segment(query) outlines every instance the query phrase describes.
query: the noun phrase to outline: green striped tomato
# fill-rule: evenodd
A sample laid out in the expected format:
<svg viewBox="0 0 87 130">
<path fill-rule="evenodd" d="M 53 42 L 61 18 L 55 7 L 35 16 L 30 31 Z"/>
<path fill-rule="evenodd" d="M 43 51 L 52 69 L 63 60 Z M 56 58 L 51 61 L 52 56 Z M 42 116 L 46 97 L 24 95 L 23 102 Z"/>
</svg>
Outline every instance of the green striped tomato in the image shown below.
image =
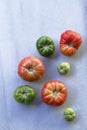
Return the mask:
<svg viewBox="0 0 87 130">
<path fill-rule="evenodd" d="M 17 102 L 22 103 L 28 104 L 32 102 L 35 98 L 35 93 L 36 93 L 33 87 L 26 85 L 22 86 L 20 86 L 15 89 L 14 92 L 14 97 Z"/>
<path fill-rule="evenodd" d="M 53 54 L 55 50 L 54 42 L 53 41 L 50 37 L 46 36 L 42 36 L 37 40 L 36 45 L 38 51 L 42 56 L 47 57 Z"/>
</svg>

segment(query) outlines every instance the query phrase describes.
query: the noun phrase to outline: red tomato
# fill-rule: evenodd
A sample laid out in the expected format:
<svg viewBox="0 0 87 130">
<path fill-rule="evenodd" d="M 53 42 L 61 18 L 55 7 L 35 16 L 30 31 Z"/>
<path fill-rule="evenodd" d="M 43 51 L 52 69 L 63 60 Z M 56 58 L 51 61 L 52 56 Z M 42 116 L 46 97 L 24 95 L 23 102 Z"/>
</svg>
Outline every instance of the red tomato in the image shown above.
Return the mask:
<svg viewBox="0 0 87 130">
<path fill-rule="evenodd" d="M 45 84 L 42 89 L 42 92 L 41 93 L 43 102 L 49 105 L 53 105 L 57 106 L 62 105 L 65 101 L 67 97 L 67 88 L 66 87 L 61 81 L 53 80 L 54 81 L 50 81 L 46 83 Z"/>
<path fill-rule="evenodd" d="M 71 30 L 67 30 L 63 33 L 62 33 L 60 41 L 60 49 L 63 54 L 67 56 L 71 56 L 74 55 L 81 44 L 82 43 L 82 39 L 80 35 L 80 34 L 77 33 Z"/>
<path fill-rule="evenodd" d="M 18 73 L 21 78 L 27 81 L 31 81 L 30 82 L 40 79 L 44 73 L 45 69 L 43 62 L 37 57 L 35 56 L 30 56 L 28 57 L 27 57 L 21 60 L 18 66 Z"/>
</svg>

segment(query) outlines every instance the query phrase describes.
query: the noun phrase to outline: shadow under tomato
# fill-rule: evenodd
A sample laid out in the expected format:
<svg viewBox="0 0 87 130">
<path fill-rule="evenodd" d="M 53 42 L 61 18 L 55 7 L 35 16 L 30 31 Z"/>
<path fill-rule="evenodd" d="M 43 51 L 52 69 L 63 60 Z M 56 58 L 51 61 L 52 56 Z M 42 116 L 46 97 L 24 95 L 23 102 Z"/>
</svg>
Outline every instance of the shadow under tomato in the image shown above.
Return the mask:
<svg viewBox="0 0 87 130">
<path fill-rule="evenodd" d="M 66 74 L 61 76 L 66 76 L 64 77 L 69 78 L 75 75 L 76 71 L 76 69 L 75 64 L 69 62 L 70 64 L 70 71 Z"/>
<path fill-rule="evenodd" d="M 58 40 L 54 40 L 55 46 L 55 53 L 53 54 L 56 54 L 52 56 L 54 59 L 58 58 L 60 56 L 60 52 L 59 41 Z"/>
<path fill-rule="evenodd" d="M 68 87 L 68 93 L 66 101 L 64 103 L 61 107 L 63 109 L 64 107 L 64 109 L 68 107 L 73 107 L 73 103 L 74 105 L 77 98 L 77 93 L 76 88 L 71 88 L 69 89 Z"/>
<path fill-rule="evenodd" d="M 87 44 L 87 42 L 85 42 L 85 39 L 82 44 L 75 54 L 71 57 L 69 58 L 71 58 L 76 62 L 78 62 L 78 60 L 82 59 L 84 56 L 87 50 L 86 49 L 86 45 L 84 44 Z"/>
</svg>

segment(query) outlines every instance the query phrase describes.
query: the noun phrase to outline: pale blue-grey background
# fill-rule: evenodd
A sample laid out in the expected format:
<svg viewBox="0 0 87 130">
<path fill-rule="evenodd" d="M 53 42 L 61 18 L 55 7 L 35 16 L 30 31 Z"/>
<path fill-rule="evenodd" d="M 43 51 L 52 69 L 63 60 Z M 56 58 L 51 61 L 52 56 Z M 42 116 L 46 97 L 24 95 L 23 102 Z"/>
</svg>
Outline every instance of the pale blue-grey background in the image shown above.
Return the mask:
<svg viewBox="0 0 87 130">
<path fill-rule="evenodd" d="M 87 47 L 87 5 L 87 0 L 0 0 L 0 130 L 86 130 L 87 128 L 87 82 L 86 84 L 87 76 L 86 70 L 87 68 L 87 55 L 86 51 Z M 51 80 L 56 79 L 60 80 L 66 84 L 68 89 L 68 97 L 65 103 L 61 107 L 56 107 L 48 106 L 41 101 L 40 92 L 43 85 L 46 81 Z M 46 71 L 42 79 L 36 82 L 31 83 L 24 81 L 18 76 L 17 71 L 17 66 L 20 60 L 25 57 L 30 55 L 35 55 L 42 59 L 46 67 Z M 80 33 L 83 39 L 83 42 L 77 53 L 72 57 L 66 57 L 61 54 L 59 48 L 59 41 L 61 33 L 67 29 L 71 29 L 76 31 Z M 31 85 L 36 89 L 37 95 L 35 100 L 30 106 L 19 104 L 14 100 L 13 96 L 13 92 L 16 87 L 24 84 Z M 35 44 L 36 40 L 43 35 L 47 35 L 51 37 L 54 41 L 56 49 L 55 54 L 49 58 L 45 58 L 39 55 L 36 49 Z M 71 65 L 71 70 L 68 75 L 62 76 L 57 73 L 57 64 L 62 61 L 68 61 Z M 63 112 L 66 107 L 71 107 L 75 109 L 77 114 L 77 118 L 72 122 L 66 122 L 63 117 Z"/>
</svg>

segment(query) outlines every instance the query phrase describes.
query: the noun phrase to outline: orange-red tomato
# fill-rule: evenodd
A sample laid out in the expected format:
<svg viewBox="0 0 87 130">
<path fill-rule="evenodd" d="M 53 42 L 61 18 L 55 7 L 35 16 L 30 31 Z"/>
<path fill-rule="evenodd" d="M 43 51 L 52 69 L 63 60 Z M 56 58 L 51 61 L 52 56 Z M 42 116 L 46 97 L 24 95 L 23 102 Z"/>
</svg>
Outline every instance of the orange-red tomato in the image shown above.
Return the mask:
<svg viewBox="0 0 87 130">
<path fill-rule="evenodd" d="M 27 81 L 31 82 L 39 79 L 43 76 L 45 69 L 43 62 L 37 57 L 35 56 L 31 56 L 27 57 L 21 60 L 18 66 L 18 73 L 21 78 Z"/>
<path fill-rule="evenodd" d="M 81 44 L 82 43 L 82 39 L 80 35 L 80 34 L 77 33 L 71 30 L 67 30 L 63 33 L 62 33 L 60 41 L 60 49 L 63 54 L 67 56 L 71 56 L 74 55 Z"/>
<path fill-rule="evenodd" d="M 56 80 L 51 80 L 53 81 L 50 81 L 46 83 L 45 84 L 42 89 L 41 93 L 43 102 L 49 105 L 53 105 L 57 106 L 62 105 L 65 101 L 67 97 L 67 89 L 65 85 L 60 81 Z"/>
</svg>

